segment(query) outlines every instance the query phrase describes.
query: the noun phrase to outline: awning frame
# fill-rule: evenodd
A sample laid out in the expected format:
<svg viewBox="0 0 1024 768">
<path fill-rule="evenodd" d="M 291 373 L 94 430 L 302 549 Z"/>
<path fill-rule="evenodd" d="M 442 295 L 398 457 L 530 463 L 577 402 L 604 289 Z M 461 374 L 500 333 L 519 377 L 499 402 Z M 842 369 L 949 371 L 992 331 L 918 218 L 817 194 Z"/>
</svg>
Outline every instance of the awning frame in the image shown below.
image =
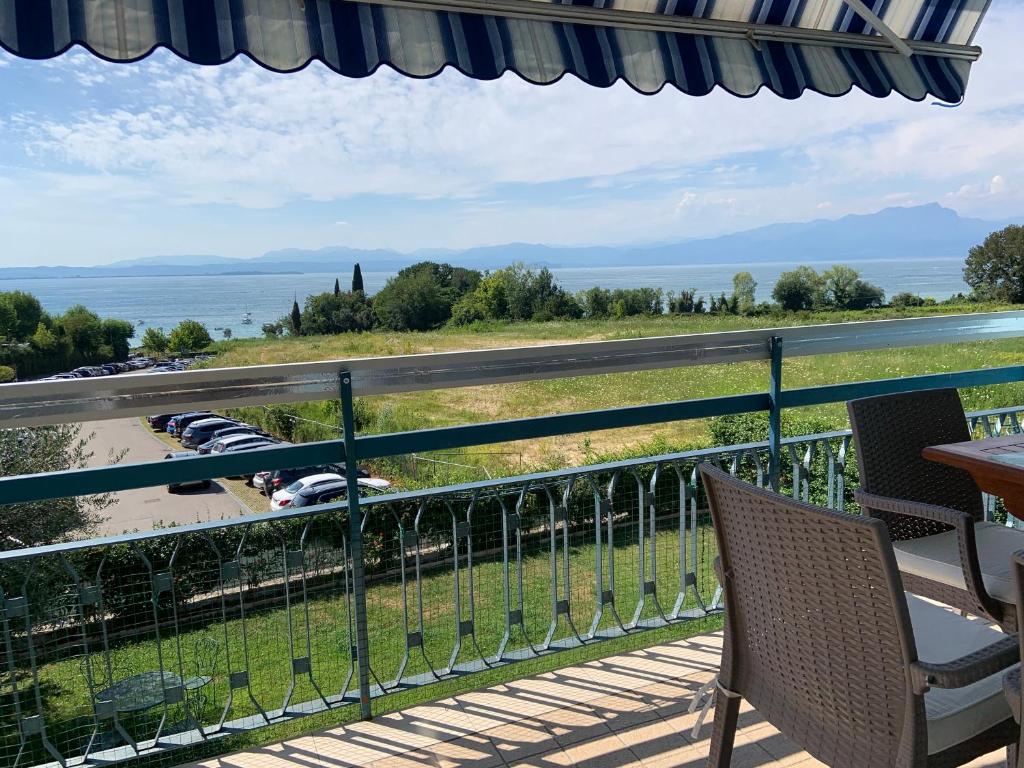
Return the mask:
<svg viewBox="0 0 1024 768">
<path fill-rule="evenodd" d="M 747 39 L 755 48 L 760 41 L 826 46 L 889 53 L 895 49 L 904 56 L 919 54 L 974 61 L 980 57 L 981 48 L 976 46 L 901 39 L 859 0 L 842 0 L 880 32 L 878 36 L 853 33 L 661 14 L 614 9 L 537 2 L 533 0 L 361 0 L 367 4 L 424 11 L 439 11 L 503 17 L 535 21 L 567 23 L 655 32 L 676 33 Z"/>
</svg>

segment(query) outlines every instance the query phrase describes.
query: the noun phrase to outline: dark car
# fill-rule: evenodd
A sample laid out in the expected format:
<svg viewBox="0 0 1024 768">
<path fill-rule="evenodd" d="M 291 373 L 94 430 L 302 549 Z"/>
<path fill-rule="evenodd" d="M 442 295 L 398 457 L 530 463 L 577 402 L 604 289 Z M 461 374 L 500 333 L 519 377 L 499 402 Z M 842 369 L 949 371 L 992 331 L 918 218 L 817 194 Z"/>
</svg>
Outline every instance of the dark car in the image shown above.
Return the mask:
<svg viewBox="0 0 1024 768">
<path fill-rule="evenodd" d="M 210 488 L 212 484 L 211 480 L 207 479 L 205 480 L 191 481 L 183 483 L 173 483 L 168 485 L 167 489 L 169 493 L 176 493 L 188 489 L 201 489 Z M 192 451 L 178 451 L 167 453 L 164 458 L 166 460 L 178 459 L 197 455 Z"/>
<path fill-rule="evenodd" d="M 181 445 L 186 448 L 194 448 L 210 440 L 217 431 L 238 424 L 235 420 L 219 417 L 210 418 L 197 420 L 188 425 L 181 433 Z"/>
<path fill-rule="evenodd" d="M 297 480 L 316 474 L 329 473 L 336 473 L 344 476 L 346 470 L 344 463 L 331 463 L 300 468 L 282 469 L 257 473 L 252 484 L 269 497 L 275 492 L 287 487 Z M 357 474 L 361 478 L 370 477 L 370 472 L 360 467 Z"/>
<path fill-rule="evenodd" d="M 160 414 L 158 415 L 151 415 L 146 417 L 148 423 L 154 431 L 162 432 L 166 430 L 169 421 L 178 414 Z"/>
<path fill-rule="evenodd" d="M 120 371 L 116 364 L 105 364 L 99 367 L 104 371 L 106 375 L 115 375 L 121 372 Z"/>
<path fill-rule="evenodd" d="M 188 412 L 174 416 L 167 424 L 166 431 L 171 434 L 180 437 L 186 428 L 193 422 L 202 419 L 218 417 L 218 415 L 210 412 L 200 412 Z"/>
<path fill-rule="evenodd" d="M 327 503 L 347 498 L 347 481 L 341 481 L 329 481 L 311 486 L 300 491 L 289 502 L 289 508 L 302 507 Z"/>
<path fill-rule="evenodd" d="M 212 433 L 211 440 L 238 434 L 255 434 L 263 436 L 269 436 L 267 433 L 257 427 L 243 423 L 235 423 L 234 425 L 221 428 Z"/>
</svg>

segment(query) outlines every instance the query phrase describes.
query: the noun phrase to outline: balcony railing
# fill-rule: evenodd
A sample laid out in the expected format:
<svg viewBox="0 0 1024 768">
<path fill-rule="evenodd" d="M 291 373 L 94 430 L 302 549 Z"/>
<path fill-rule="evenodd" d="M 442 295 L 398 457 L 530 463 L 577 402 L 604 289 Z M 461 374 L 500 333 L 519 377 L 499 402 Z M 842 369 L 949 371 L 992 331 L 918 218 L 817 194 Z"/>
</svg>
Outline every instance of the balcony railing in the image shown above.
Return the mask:
<svg viewBox="0 0 1024 768">
<path fill-rule="evenodd" d="M 355 489 L 357 462 L 377 457 L 736 413 L 767 411 L 770 425 L 767 441 L 361 499 L 353 492 L 347 502 L 149 532 L 0 553 L 0 756 L 8 766 L 97 763 L 151 755 L 319 712 L 351 707 L 351 717 L 367 716 L 374 698 L 675 624 L 706 621 L 719 607 L 719 592 L 710 567 L 715 548 L 695 465 L 710 460 L 759 484 L 842 509 L 855 482 L 848 431 L 781 439 L 780 410 L 870 394 L 946 386 L 976 386 L 1024 380 L 1024 367 L 1017 366 L 800 389 L 782 390 L 782 354 L 806 354 L 1024 336 L 1024 313 L 1001 313 L 519 349 L 17 385 L 0 388 L 0 427 L 33 425 L 194 408 L 341 397 L 344 439 L 254 452 L 0 479 L 0 501 L 18 503 L 348 459 L 350 489 Z M 358 395 L 755 359 L 769 360 L 766 392 L 385 435 L 355 435 L 352 403 Z M 969 422 L 980 435 L 1019 430 L 1022 408 L 971 413 Z"/>
</svg>

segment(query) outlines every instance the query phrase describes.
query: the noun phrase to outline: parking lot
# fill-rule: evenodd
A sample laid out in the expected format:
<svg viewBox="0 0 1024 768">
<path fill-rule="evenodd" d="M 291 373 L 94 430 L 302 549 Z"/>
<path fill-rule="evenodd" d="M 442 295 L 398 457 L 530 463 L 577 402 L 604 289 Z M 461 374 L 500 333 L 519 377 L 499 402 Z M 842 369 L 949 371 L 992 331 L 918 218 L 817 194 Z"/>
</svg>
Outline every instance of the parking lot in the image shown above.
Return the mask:
<svg viewBox="0 0 1024 768">
<path fill-rule="evenodd" d="M 101 533 L 112 534 L 135 530 L 148 530 L 158 523 L 168 524 L 173 523 L 181 524 L 231 518 L 244 513 L 240 503 L 215 482 L 209 490 L 195 490 L 177 494 L 169 494 L 165 486 L 125 491 L 115 494 L 119 502 L 103 513 L 109 518 L 101 527 Z M 122 450 L 128 450 L 121 463 L 132 463 L 163 460 L 168 447 L 136 418 L 84 423 L 83 436 L 94 433 L 90 448 L 94 454 L 90 466 L 101 466 L 109 463 L 111 456 Z"/>
</svg>

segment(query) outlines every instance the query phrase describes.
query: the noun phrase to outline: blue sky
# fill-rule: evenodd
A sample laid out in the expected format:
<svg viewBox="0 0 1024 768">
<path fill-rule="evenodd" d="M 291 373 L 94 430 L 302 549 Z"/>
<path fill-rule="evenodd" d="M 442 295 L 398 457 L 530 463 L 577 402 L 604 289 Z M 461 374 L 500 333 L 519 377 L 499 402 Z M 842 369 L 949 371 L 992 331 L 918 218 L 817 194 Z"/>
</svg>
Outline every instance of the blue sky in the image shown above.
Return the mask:
<svg viewBox="0 0 1024 768">
<path fill-rule="evenodd" d="M 970 216 L 993 219 L 1024 216 L 1024 60 L 1019 54 L 1024 3 L 994 3 L 977 41 L 986 51 L 974 68 L 965 104 L 951 110 L 894 96 L 880 101 L 857 92 L 837 100 L 811 94 L 791 103 L 768 93 L 744 100 L 721 92 L 695 99 L 669 89 L 647 98 L 622 85 L 602 91 L 568 78 L 550 87 L 529 86 L 513 75 L 484 84 L 451 72 L 427 81 L 405 79 L 386 69 L 365 80 L 347 80 L 317 64 L 295 75 L 274 75 L 243 59 L 221 67 L 199 68 L 163 51 L 137 65 L 112 65 L 78 51 L 43 63 L 0 57 L 0 265 L 95 264 L 162 254 L 215 254 L 242 258 L 285 247 L 454 248 L 517 241 L 575 244 L 654 242 L 709 236 L 781 221 L 800 221 L 935 201 Z"/>
</svg>

